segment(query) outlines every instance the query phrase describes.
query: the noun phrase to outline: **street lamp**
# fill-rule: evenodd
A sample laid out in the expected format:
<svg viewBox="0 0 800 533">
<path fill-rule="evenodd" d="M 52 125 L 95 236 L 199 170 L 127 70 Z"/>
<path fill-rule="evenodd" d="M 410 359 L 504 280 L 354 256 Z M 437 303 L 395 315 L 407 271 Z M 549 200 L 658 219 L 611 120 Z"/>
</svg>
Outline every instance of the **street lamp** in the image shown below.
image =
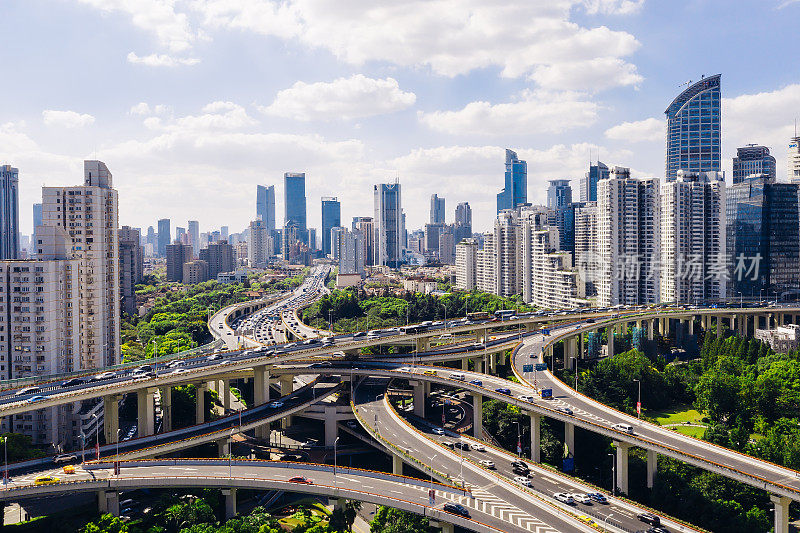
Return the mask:
<svg viewBox="0 0 800 533">
<path fill-rule="evenodd" d="M 743 295 L 741 291 L 738 291 L 738 293 L 740 296 L 740 308 L 743 308 Z"/>
<path fill-rule="evenodd" d="M 438 454 L 434 454 L 433 456 L 429 458 L 430 482 L 430 490 L 433 490 L 432 485 L 433 464 L 433 460 L 438 456 Z"/>
<path fill-rule="evenodd" d="M 640 419 L 641 405 L 641 380 L 639 379 L 635 379 L 632 381 L 637 382 L 638 386 L 638 390 L 637 409 L 637 419 Z"/>
<path fill-rule="evenodd" d="M 234 432 L 234 428 L 231 428 L 229 437 L 228 441 L 229 445 L 228 453 L 229 451 L 229 483 L 232 479 L 232 440 Z"/>
<path fill-rule="evenodd" d="M 615 469 L 616 463 L 615 465 L 616 458 L 614 453 L 612 453 L 606 454 L 612 458 L 612 495 L 616 495 L 616 473 Z"/>
<path fill-rule="evenodd" d="M 3 482 L 4 486 L 7 485 L 8 481 L 8 471 L 7 448 L 7 442 L 8 436 L 3 436 L 5 437 L 1 437 L 3 441 L 4 447 L 4 454 L 5 466 L 4 477 Z"/>
<path fill-rule="evenodd" d="M 334 476 L 334 485 L 336 486 L 337 484 L 336 480 L 337 458 L 337 447 L 340 436 L 337 436 L 334 442 L 334 468 L 333 472 Z"/>
<path fill-rule="evenodd" d="M 96 443 L 96 458 L 98 461 L 100 457 L 99 454 L 99 419 L 97 414 L 93 412 L 92 417 L 95 421 Z"/>
<path fill-rule="evenodd" d="M 607 528 L 607 525 L 608 519 L 615 513 L 609 513 L 604 519 L 604 527 L 603 525 L 604 532 Z"/>
</svg>

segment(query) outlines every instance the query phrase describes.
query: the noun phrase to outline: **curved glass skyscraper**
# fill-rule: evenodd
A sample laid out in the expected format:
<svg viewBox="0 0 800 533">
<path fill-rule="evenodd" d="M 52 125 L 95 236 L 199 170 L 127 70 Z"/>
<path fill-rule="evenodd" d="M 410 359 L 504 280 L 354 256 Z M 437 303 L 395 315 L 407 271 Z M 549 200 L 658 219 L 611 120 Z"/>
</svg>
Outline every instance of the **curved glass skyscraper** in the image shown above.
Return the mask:
<svg viewBox="0 0 800 533">
<path fill-rule="evenodd" d="M 497 212 L 507 209 L 513 209 L 518 206 L 527 203 L 527 166 L 525 160 L 519 160 L 516 152 L 506 149 L 505 172 L 505 186 L 503 190 L 497 194 Z"/>
<path fill-rule="evenodd" d="M 673 100 L 665 112 L 667 120 L 666 155 L 666 179 L 675 179 L 679 169 L 693 172 L 720 171 L 721 143 L 721 74 L 704 78 L 691 85 Z"/>
</svg>

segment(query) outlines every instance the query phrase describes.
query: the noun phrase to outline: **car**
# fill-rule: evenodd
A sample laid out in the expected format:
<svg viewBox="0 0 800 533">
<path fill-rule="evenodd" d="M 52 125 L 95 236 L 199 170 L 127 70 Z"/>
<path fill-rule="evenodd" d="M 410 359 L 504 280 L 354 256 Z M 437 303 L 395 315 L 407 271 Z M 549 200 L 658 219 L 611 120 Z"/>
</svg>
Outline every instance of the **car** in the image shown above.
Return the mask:
<svg viewBox="0 0 800 533">
<path fill-rule="evenodd" d="M 303 458 L 301 455 L 293 454 L 284 454 L 280 456 L 280 460 L 283 461 L 295 462 L 299 462 L 303 460 Z"/>
<path fill-rule="evenodd" d="M 448 502 L 443 506 L 443 510 L 447 512 L 459 515 L 465 518 L 470 518 L 471 516 L 467 508 L 461 504 Z"/>
<path fill-rule="evenodd" d="M 649 524 L 653 526 L 661 526 L 660 518 L 656 515 L 652 513 L 648 512 L 645 512 L 637 514 L 637 519 L 645 523 Z"/>
<path fill-rule="evenodd" d="M 398 371 L 403 372 L 412 372 L 412 368 L 410 367 L 405 366 L 397 369 Z"/>
<path fill-rule="evenodd" d="M 346 356 L 346 354 L 342 351 L 336 351 L 331 354 L 331 357 L 336 358 L 345 358 Z"/>
<path fill-rule="evenodd" d="M 63 473 L 68 474 L 73 474 L 75 473 L 75 469 L 74 465 L 69 464 L 65 464 L 62 468 Z"/>
<path fill-rule="evenodd" d="M 622 423 L 616 423 L 612 425 L 612 429 L 626 433 L 630 434 L 634 434 L 634 430 L 632 426 L 630 424 Z"/>
<path fill-rule="evenodd" d="M 462 373 L 451 373 L 450 375 L 450 379 L 462 381 L 465 381 L 466 379 L 465 375 Z"/>
<path fill-rule="evenodd" d="M 500 387 L 502 388 L 497 388 L 496 387 L 495 392 L 511 396 L 512 394 L 510 389 Z"/>
<path fill-rule="evenodd" d="M 60 386 L 63 387 L 69 387 L 73 386 L 82 385 L 85 383 L 85 379 L 81 378 L 74 378 L 61 382 Z"/>
<path fill-rule="evenodd" d="M 269 407 L 274 408 L 280 408 L 284 406 L 284 402 L 279 400 L 277 400 L 269 403 Z"/>
<path fill-rule="evenodd" d="M 366 332 L 360 331 L 358 332 L 353 333 L 352 338 L 357 338 L 362 337 L 366 335 Z"/>
<path fill-rule="evenodd" d="M 586 523 L 586 524 L 591 526 L 595 525 L 595 521 L 591 518 L 585 515 L 580 515 L 576 518 L 580 521 Z"/>
<path fill-rule="evenodd" d="M 288 481 L 293 483 L 308 484 L 313 484 L 313 480 L 309 479 L 304 476 L 295 476 L 290 478 L 289 477 Z"/>
<path fill-rule="evenodd" d="M 186 372 L 186 370 L 182 368 L 176 368 L 169 374 L 174 375 L 181 374 Z"/>
<path fill-rule="evenodd" d="M 53 476 L 49 475 L 37 476 L 34 481 L 34 485 L 39 486 L 56 484 L 60 482 L 60 478 Z"/>
<path fill-rule="evenodd" d="M 217 354 L 212 354 L 206 358 L 206 361 L 210 361 L 208 362 L 215 361 L 221 359 L 221 356 Z"/>
<path fill-rule="evenodd" d="M 469 383 L 472 385 L 481 387 L 483 386 L 483 382 L 480 380 L 471 380 Z"/>
<path fill-rule="evenodd" d="M 530 487 L 531 483 L 527 476 L 516 476 L 513 478 L 515 483 L 528 487 Z"/>
<path fill-rule="evenodd" d="M 518 460 L 514 460 L 511 464 L 514 473 L 528 475 L 530 470 L 527 464 L 523 462 Z"/>
<path fill-rule="evenodd" d="M 438 427 L 436 427 L 432 430 L 434 434 L 440 435 L 444 435 L 445 433 L 445 432 L 442 428 Z"/>
<path fill-rule="evenodd" d="M 570 494 L 564 493 L 559 493 L 554 493 L 553 497 L 558 501 L 569 505 L 574 505 L 574 500 Z"/>
<path fill-rule="evenodd" d="M 571 495 L 576 502 L 584 504 L 591 505 L 592 501 L 590 497 L 586 494 L 578 493 L 572 493 Z"/>
<path fill-rule="evenodd" d="M 423 373 L 423 375 L 433 376 L 437 376 L 437 372 L 434 370 L 425 370 Z"/>
<path fill-rule="evenodd" d="M 73 454 L 62 454 L 55 456 L 53 460 L 54 464 L 58 465 L 65 464 L 70 464 L 78 461 L 77 455 Z"/>
<path fill-rule="evenodd" d="M 455 445 L 453 442 L 449 441 L 442 441 L 441 444 L 451 449 L 455 447 Z"/>
<path fill-rule="evenodd" d="M 556 407 L 555 410 L 557 411 L 571 416 L 573 413 L 572 409 L 571 409 L 567 407 Z"/>
<path fill-rule="evenodd" d="M 45 400 L 48 396 L 40 395 L 35 395 L 27 399 L 27 403 L 34 403 Z"/>
<path fill-rule="evenodd" d="M 151 372 L 153 369 L 151 365 L 142 365 L 134 370 L 133 372 L 134 374 L 145 373 Z"/>
<path fill-rule="evenodd" d="M 468 443 L 461 442 L 457 442 L 454 444 L 454 448 L 469 451 L 470 447 Z"/>
<path fill-rule="evenodd" d="M 495 464 L 493 461 L 489 460 L 481 460 L 480 459 L 479 464 L 489 469 L 495 469 Z"/>
<path fill-rule="evenodd" d="M 471 446 L 472 450 L 481 452 L 485 452 L 486 450 L 485 446 L 483 444 L 477 443 L 472 443 Z"/>
<path fill-rule="evenodd" d="M 603 494 L 599 493 L 589 493 L 588 496 L 594 501 L 601 504 L 608 504 L 608 500 L 607 499 Z"/>
<path fill-rule="evenodd" d="M 42 390 L 38 387 L 27 387 L 16 392 L 14 396 L 21 396 L 29 394 L 34 394 L 39 392 Z"/>
<path fill-rule="evenodd" d="M 529 402 L 533 402 L 535 401 L 535 397 L 533 396 L 525 395 L 521 395 L 517 398 L 523 401 Z"/>
</svg>

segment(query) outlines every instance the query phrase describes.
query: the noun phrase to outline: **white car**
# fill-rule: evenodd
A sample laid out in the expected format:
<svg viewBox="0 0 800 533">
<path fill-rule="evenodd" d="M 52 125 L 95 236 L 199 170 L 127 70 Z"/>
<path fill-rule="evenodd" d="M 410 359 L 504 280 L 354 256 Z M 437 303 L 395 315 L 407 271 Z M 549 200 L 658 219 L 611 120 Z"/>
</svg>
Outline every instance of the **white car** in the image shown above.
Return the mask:
<svg viewBox="0 0 800 533">
<path fill-rule="evenodd" d="M 572 493 L 571 495 L 574 501 L 579 503 L 592 505 L 592 501 L 590 497 L 586 494 L 578 493 Z"/>
<path fill-rule="evenodd" d="M 556 493 L 553 495 L 555 499 L 563 503 L 571 505 L 574 505 L 574 500 L 572 496 L 570 494 L 566 493 Z"/>
<path fill-rule="evenodd" d="M 444 435 L 445 433 L 443 429 L 438 427 L 434 427 L 436 428 L 433 428 L 433 433 L 439 435 Z"/>
<path fill-rule="evenodd" d="M 279 408 L 283 407 L 284 403 L 283 401 L 275 400 L 277 401 L 272 401 L 269 405 L 269 407 L 274 408 Z"/>
<path fill-rule="evenodd" d="M 527 477 L 523 476 L 514 476 L 514 481 L 519 484 L 528 487 L 532 486 L 530 481 Z"/>
<path fill-rule="evenodd" d="M 619 431 L 630 434 L 634 434 L 634 430 L 632 426 L 630 424 L 622 423 L 617 423 L 613 425 L 612 424 L 612 428 L 618 431 Z"/>
<path fill-rule="evenodd" d="M 534 402 L 535 398 L 534 396 L 522 395 L 521 394 L 518 398 L 523 401 L 530 402 Z"/>
<path fill-rule="evenodd" d="M 485 452 L 486 450 L 485 446 L 481 444 L 477 443 L 472 443 L 471 446 L 472 450 L 481 452 Z"/>
<path fill-rule="evenodd" d="M 493 461 L 489 460 L 481 460 L 480 459 L 479 464 L 489 469 L 495 469 L 495 464 Z"/>
</svg>

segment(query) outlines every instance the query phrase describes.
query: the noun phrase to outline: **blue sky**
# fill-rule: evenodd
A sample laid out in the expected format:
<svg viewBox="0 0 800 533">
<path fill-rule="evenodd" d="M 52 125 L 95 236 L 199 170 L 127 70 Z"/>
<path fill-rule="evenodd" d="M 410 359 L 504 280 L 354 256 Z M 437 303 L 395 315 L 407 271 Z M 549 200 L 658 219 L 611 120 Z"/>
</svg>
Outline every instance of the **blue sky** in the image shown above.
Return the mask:
<svg viewBox="0 0 800 533">
<path fill-rule="evenodd" d="M 5 0 L 0 3 L 5 45 L 0 50 L 5 82 L 0 87 L 0 161 L 20 168 L 22 229 L 31 232 L 31 204 L 40 200 L 40 186 L 80 183 L 84 157 L 106 161 L 120 194 L 120 224 L 145 227 L 166 216 L 178 227 L 198 218 L 203 232 L 225 225 L 238 232 L 255 216 L 255 184 L 276 184 L 278 220 L 283 217 L 282 176 L 285 171 L 307 171 L 309 224 L 320 227 L 320 196 L 339 196 L 344 219 L 372 214 L 372 184 L 400 177 L 410 230 L 426 222 L 431 193 L 446 197 L 448 222 L 458 201 L 471 202 L 476 230 L 488 228 L 494 214 L 494 196 L 502 186 L 503 147 L 514 148 L 529 165 L 529 200 L 542 203 L 547 179 L 572 179 L 575 197 L 592 149 L 606 164 L 632 167 L 635 176 L 663 175 L 663 112 L 684 81 L 719 72 L 723 73 L 723 151 L 727 170 L 736 147 L 749 142 L 767 144 L 778 160 L 778 179 L 785 178 L 785 146 L 800 110 L 800 74 L 796 67 L 800 3 L 782 0 L 738 1 L 572 0 L 429 0 L 413 2 L 344 0 Z"/>
</svg>

